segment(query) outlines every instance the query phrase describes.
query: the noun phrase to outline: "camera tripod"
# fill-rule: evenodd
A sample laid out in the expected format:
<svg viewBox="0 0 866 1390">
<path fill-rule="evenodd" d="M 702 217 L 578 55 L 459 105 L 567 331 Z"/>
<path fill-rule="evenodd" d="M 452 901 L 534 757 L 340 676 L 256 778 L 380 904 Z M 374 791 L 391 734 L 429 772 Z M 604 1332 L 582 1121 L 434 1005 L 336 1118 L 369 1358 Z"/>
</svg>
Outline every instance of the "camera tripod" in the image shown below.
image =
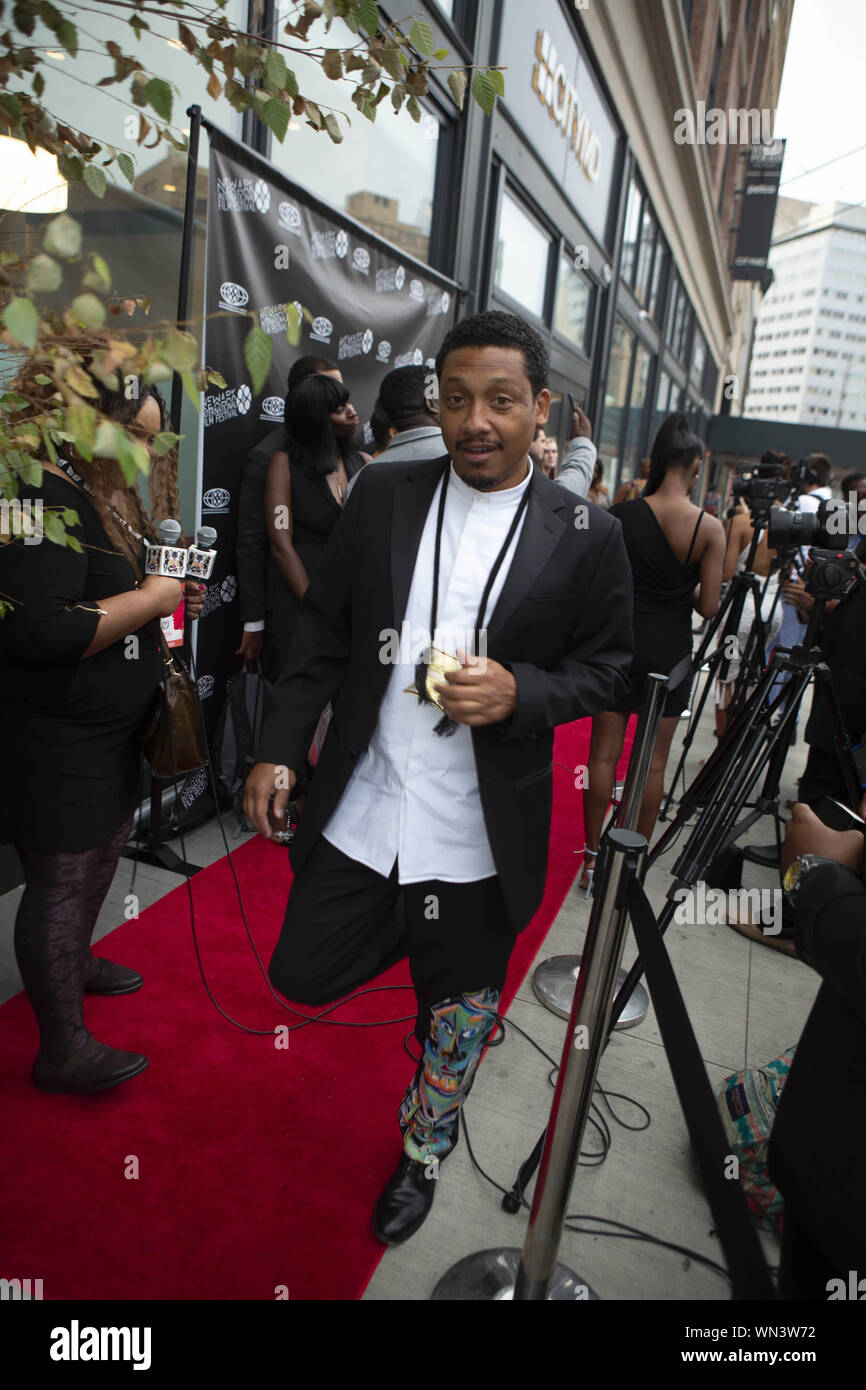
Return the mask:
<svg viewBox="0 0 866 1390">
<path fill-rule="evenodd" d="M 828 705 L 835 743 L 852 806 L 859 800 L 858 780 L 850 743 L 828 667 L 814 642 L 827 598 L 817 597 L 802 644 L 792 649 L 779 648 L 741 711 L 730 722 L 716 749 L 685 794 L 675 818 L 644 862 L 647 869 L 667 850 L 696 809 L 704 807 L 673 867 L 666 903 L 657 921 L 662 936 L 672 920 L 679 902 L 678 889 L 695 887 L 712 862 L 765 814 L 774 814 L 777 848 L 781 848 L 778 790 L 792 728 L 802 699 L 814 676 Z M 544 1132 L 520 1168 L 514 1186 L 501 1200 L 504 1210 L 516 1213 L 526 1187 L 540 1162 L 545 1140 Z M 606 1044 L 644 971 L 639 957 L 624 977 L 611 1007 Z M 760 792 L 747 816 L 739 819 L 762 773 L 766 774 Z M 790 673 L 790 680 L 773 700 L 769 695 L 780 671 Z M 858 568 L 855 579 L 864 588 L 866 584 Z"/>
<path fill-rule="evenodd" d="M 728 719 L 732 718 L 743 705 L 748 690 L 757 680 L 765 667 L 767 638 L 780 591 L 776 595 L 770 614 L 764 620 L 762 607 L 772 575 L 768 575 L 764 581 L 752 569 L 762 533 L 768 521 L 768 509 L 761 511 L 756 508 L 753 534 L 745 567 L 733 575 L 718 611 L 711 621 L 693 661 L 693 668 L 698 672 L 706 667 L 706 680 L 700 695 L 693 703 L 688 726 L 678 761 L 660 808 L 659 821 L 666 821 L 678 780 L 683 772 L 714 679 L 725 680 L 732 661 L 740 659 L 740 667 L 728 709 Z M 753 604 L 754 618 L 743 652 L 739 651 L 739 629 L 749 596 Z M 732 638 L 735 646 L 735 655 L 730 652 Z M 716 647 L 711 649 L 718 636 Z"/>
</svg>

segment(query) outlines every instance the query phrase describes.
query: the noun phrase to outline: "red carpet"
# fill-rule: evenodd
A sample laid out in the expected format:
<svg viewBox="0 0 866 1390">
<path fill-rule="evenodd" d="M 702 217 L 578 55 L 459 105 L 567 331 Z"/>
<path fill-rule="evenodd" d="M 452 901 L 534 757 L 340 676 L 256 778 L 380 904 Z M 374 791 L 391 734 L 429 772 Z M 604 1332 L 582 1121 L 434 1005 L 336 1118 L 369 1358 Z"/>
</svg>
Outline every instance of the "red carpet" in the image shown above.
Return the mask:
<svg viewBox="0 0 866 1390">
<path fill-rule="evenodd" d="M 42 1278 L 45 1299 L 274 1299 L 283 1285 L 291 1299 L 356 1299 L 384 1252 L 369 1230 L 371 1208 L 399 1153 L 396 1111 L 412 1068 L 401 1044 L 411 1022 L 372 1028 L 309 1026 L 291 1034 L 288 1050 L 275 1047 L 274 1027 L 297 1022 L 270 998 L 244 935 L 228 863 L 224 859 L 192 880 L 201 953 L 211 989 L 228 1014 L 264 1035 L 244 1034 L 219 1017 L 202 991 L 194 957 L 185 883 L 104 940 L 96 950 L 142 971 L 146 986 L 136 995 L 87 999 L 86 1017 L 95 1036 L 116 1046 L 145 1052 L 151 1063 L 144 1075 L 99 1096 L 43 1096 L 28 1079 L 39 1038 L 29 1004 L 22 993 L 0 1008 L 0 1167 L 0 1278 Z M 554 807 L 545 900 L 514 951 L 503 1008 L 510 1003 L 576 874 L 583 837 L 581 801 L 573 770 L 587 761 L 589 720 L 558 729 L 555 746 Z M 285 853 L 256 837 L 233 854 L 250 927 L 265 966 L 278 933 L 290 879 Z M 338 1010 L 333 1017 L 356 1021 L 400 1018 L 413 1013 L 411 988 L 365 996 Z M 407 985 L 409 968 L 403 962 L 375 983 Z"/>
</svg>

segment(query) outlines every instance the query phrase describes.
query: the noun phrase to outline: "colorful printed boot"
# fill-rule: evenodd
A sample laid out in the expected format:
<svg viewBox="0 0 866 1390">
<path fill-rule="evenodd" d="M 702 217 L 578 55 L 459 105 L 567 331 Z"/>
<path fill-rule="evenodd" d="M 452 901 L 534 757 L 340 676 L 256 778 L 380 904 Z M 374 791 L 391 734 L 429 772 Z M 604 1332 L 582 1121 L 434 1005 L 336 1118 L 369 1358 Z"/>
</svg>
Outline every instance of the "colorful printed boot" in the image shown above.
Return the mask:
<svg viewBox="0 0 866 1390">
<path fill-rule="evenodd" d="M 373 1220 L 375 1235 L 386 1244 L 402 1243 L 418 1230 L 432 1207 L 439 1164 L 456 1147 L 460 1109 L 471 1088 L 480 1057 L 495 1027 L 499 992 L 488 989 L 441 1002 L 431 1010 L 431 1022 L 421 1063 L 400 1107 L 400 1123 L 405 1150 L 398 1166 L 376 1203 Z"/>
</svg>

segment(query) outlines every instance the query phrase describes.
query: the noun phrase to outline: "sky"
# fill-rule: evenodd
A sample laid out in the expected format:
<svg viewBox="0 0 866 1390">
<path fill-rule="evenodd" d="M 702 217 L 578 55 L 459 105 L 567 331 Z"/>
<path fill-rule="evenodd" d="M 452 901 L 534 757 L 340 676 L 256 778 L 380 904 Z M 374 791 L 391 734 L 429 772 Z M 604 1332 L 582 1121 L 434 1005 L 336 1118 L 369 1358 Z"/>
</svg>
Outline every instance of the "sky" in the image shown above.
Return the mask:
<svg viewBox="0 0 866 1390">
<path fill-rule="evenodd" d="M 811 174 L 805 172 L 866 144 L 864 109 L 866 78 L 866 0 L 795 0 L 793 15 L 774 130 L 775 136 L 787 139 L 780 195 L 815 202 L 839 200 L 857 204 L 866 201 L 866 148 Z"/>
</svg>

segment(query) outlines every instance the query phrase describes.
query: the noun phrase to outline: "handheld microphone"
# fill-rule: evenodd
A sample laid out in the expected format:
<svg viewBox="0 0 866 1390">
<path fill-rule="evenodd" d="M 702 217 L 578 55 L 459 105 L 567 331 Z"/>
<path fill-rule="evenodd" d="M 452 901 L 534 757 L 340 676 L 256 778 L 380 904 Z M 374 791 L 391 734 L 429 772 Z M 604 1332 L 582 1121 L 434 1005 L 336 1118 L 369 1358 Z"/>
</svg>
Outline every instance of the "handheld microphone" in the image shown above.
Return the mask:
<svg viewBox="0 0 866 1390">
<path fill-rule="evenodd" d="M 180 523 L 176 520 L 168 518 L 160 522 L 157 531 L 160 543 L 148 546 L 145 568 L 147 574 L 161 575 L 183 581 L 187 570 L 187 549 L 178 543 L 182 533 Z"/>
<path fill-rule="evenodd" d="M 212 526 L 202 526 L 196 532 L 195 544 L 191 545 L 187 553 L 188 557 L 186 573 L 188 577 L 204 580 L 208 579 L 212 572 L 216 555 L 214 547 L 217 537 L 217 532 Z"/>
</svg>

